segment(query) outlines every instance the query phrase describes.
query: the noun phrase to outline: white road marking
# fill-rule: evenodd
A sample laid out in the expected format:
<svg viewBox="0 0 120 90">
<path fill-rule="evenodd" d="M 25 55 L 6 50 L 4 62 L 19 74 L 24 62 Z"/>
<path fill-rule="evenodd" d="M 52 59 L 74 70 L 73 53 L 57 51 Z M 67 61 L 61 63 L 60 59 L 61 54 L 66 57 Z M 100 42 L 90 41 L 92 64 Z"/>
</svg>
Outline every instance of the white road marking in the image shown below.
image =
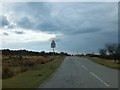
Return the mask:
<svg viewBox="0 0 120 90">
<path fill-rule="evenodd" d="M 85 69 L 88 70 L 84 65 L 80 65 Z"/>
<path fill-rule="evenodd" d="M 94 73 L 90 72 L 90 74 L 91 74 L 104 84 L 109 87 L 111 85 L 108 84 L 96 75 Z M 88 70 L 88 68 L 83 65 L 79 62 L 79 63 L 84 69 Z"/>
<path fill-rule="evenodd" d="M 105 82 L 93 73 L 91 72 L 90 71 L 91 74 L 103 83 L 107 86 L 111 86 Z"/>
</svg>

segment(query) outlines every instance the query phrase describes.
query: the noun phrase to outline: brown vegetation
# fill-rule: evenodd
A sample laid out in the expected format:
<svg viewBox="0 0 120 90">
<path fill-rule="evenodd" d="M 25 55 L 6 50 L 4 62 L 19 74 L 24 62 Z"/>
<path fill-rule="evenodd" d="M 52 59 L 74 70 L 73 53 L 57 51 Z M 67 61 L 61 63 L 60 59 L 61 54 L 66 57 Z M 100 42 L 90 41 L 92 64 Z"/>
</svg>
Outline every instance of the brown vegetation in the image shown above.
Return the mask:
<svg viewBox="0 0 120 90">
<path fill-rule="evenodd" d="M 35 65 L 40 64 L 44 64 L 53 60 L 58 56 L 68 56 L 69 54 L 62 52 L 61 53 L 57 53 L 55 52 L 53 57 L 53 52 L 50 52 L 46 53 L 45 51 L 37 52 L 25 50 L 15 50 L 3 49 L 5 50 L 0 50 L 1 53 L 2 51 L 2 64 L 3 62 L 2 69 L 3 67 L 2 74 L 3 72 L 2 77 L 3 78 L 8 78 L 13 76 L 19 73 L 21 73 L 27 71 L 32 67 Z"/>
<path fill-rule="evenodd" d="M 33 66 L 37 64 L 44 64 L 50 61 L 54 60 L 55 57 L 51 56 L 43 57 L 45 56 L 17 56 L 13 55 L 15 56 L 3 56 L 2 64 L 3 62 L 2 69 L 2 78 L 8 78 L 13 76 L 19 73 L 20 73 L 24 72 L 28 70 Z"/>
<path fill-rule="evenodd" d="M 5 78 L 9 77 L 14 76 L 14 72 L 9 65 L 5 64 L 7 65 L 3 64 L 4 67 L 2 67 L 2 77 Z"/>
</svg>

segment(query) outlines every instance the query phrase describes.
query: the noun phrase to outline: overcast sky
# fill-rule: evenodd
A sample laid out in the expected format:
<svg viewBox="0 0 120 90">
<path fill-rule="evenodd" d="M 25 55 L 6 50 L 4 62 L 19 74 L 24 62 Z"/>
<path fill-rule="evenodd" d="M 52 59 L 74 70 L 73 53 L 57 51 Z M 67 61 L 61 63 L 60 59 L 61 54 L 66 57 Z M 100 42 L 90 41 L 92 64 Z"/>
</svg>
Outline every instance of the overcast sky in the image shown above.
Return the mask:
<svg viewBox="0 0 120 90">
<path fill-rule="evenodd" d="M 39 51 L 52 51 L 50 45 L 51 41 L 54 39 L 56 43 L 56 51 L 60 52 L 65 51 L 63 52 L 74 53 L 78 52 L 81 53 L 87 53 L 98 52 L 99 49 L 105 47 L 103 46 L 107 43 L 117 43 L 118 41 L 118 3 L 116 2 L 48 2 L 24 2 L 18 3 L 13 2 L 11 3 L 2 3 L 2 8 L 0 11 L 0 18 L 2 22 L 0 26 L 0 39 L 2 39 L 2 48 L 17 49 L 25 49 Z"/>
</svg>

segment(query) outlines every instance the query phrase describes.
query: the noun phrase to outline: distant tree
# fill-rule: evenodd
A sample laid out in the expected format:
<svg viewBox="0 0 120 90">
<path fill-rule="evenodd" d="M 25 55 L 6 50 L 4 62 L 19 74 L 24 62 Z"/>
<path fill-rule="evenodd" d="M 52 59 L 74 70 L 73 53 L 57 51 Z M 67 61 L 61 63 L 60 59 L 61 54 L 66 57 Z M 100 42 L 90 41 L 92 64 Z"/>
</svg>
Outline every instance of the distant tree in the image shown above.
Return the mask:
<svg viewBox="0 0 120 90">
<path fill-rule="evenodd" d="M 118 44 L 118 49 L 117 56 L 118 62 L 120 65 L 120 44 Z"/>
<path fill-rule="evenodd" d="M 84 54 L 80 54 L 80 56 L 84 56 Z"/>
<path fill-rule="evenodd" d="M 45 56 L 46 55 L 45 51 L 42 51 L 39 53 L 43 56 Z"/>
<path fill-rule="evenodd" d="M 69 54 L 64 52 L 60 52 L 60 55 L 67 56 L 69 56 Z"/>
<path fill-rule="evenodd" d="M 109 54 L 115 61 L 115 63 L 118 59 L 119 61 L 120 49 L 120 45 L 118 44 L 106 44 L 106 49 Z"/>
<path fill-rule="evenodd" d="M 107 52 L 106 49 L 101 49 L 100 48 L 99 53 L 102 57 L 105 57 Z"/>
</svg>

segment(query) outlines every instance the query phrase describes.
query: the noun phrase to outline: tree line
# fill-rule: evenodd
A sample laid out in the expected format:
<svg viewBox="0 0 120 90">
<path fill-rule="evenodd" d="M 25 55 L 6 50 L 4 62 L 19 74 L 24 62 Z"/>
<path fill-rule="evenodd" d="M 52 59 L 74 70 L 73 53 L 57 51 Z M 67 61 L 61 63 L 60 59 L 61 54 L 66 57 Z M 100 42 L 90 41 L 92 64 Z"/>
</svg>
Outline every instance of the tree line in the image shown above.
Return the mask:
<svg viewBox="0 0 120 90">
<path fill-rule="evenodd" d="M 93 54 L 87 53 L 89 54 L 80 54 L 80 56 L 86 56 L 93 57 L 97 57 L 102 58 L 108 60 L 115 60 L 113 61 L 119 64 L 120 64 L 120 44 L 108 43 L 110 44 L 105 44 L 105 46 L 103 48 L 99 49 L 99 54 L 91 53 Z"/>
<path fill-rule="evenodd" d="M 61 53 L 53 52 L 55 53 L 51 52 L 47 52 L 43 51 L 39 52 L 24 50 L 15 50 L 3 49 L 4 50 L 0 50 L 1 53 L 2 51 L 2 55 L 6 55 L 9 56 L 13 55 L 22 56 L 43 56 L 56 55 L 62 55 L 69 56 L 69 54 L 64 52 L 59 52 Z"/>
<path fill-rule="evenodd" d="M 120 62 L 120 44 L 106 44 L 104 48 L 100 49 L 99 48 L 99 53 L 101 58 L 112 59 L 114 59 L 115 62 Z"/>
</svg>

